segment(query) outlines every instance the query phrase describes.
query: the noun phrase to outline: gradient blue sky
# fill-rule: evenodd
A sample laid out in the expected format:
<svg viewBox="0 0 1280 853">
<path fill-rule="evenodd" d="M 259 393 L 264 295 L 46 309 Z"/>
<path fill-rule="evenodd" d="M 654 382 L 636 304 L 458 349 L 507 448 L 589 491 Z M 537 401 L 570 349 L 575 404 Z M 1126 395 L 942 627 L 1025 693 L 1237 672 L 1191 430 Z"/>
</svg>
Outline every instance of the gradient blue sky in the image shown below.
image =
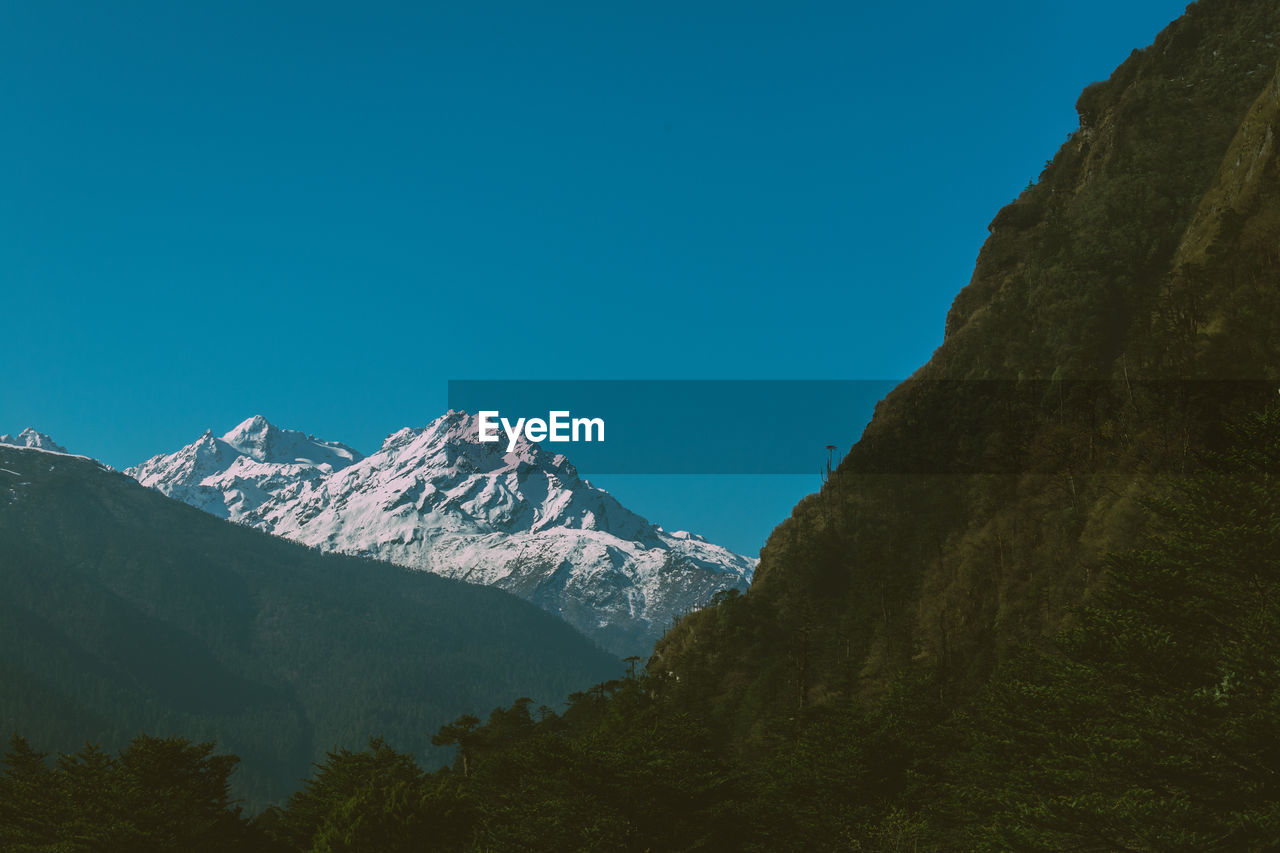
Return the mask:
<svg viewBox="0 0 1280 853">
<path fill-rule="evenodd" d="M 0 433 L 32 425 L 73 449 L 122 468 L 260 412 L 275 422 L 373 451 L 388 432 L 441 414 L 448 378 L 902 378 L 940 344 L 946 308 L 965 283 L 994 213 L 1033 179 L 1075 125 L 1074 99 L 1183 11 L 1183 2 L 633 3 L 107 3 L 8 0 L 0 15 Z M 816 478 L 602 483 L 639 512 L 752 553 Z"/>
</svg>

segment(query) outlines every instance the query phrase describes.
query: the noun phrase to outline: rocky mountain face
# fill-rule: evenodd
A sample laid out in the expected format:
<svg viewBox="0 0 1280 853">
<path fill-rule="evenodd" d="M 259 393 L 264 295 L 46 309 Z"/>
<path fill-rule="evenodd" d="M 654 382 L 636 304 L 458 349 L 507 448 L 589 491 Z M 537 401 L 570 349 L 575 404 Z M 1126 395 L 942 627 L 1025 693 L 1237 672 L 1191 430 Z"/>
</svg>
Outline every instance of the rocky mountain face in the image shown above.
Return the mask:
<svg viewBox="0 0 1280 853">
<path fill-rule="evenodd" d="M 645 654 L 674 619 L 709 602 L 718 591 L 748 587 L 755 562 L 684 531 L 667 532 L 623 507 L 615 498 L 582 479 L 566 458 L 523 440 L 508 454 L 504 444 L 479 443 L 474 416 L 452 411 L 423 429 L 404 429 L 389 436 L 377 452 L 365 458 L 350 448 L 274 427 L 260 417 L 250 418 L 220 439 L 208 434 L 174 454 L 156 457 L 126 472 L 143 484 L 211 513 L 324 550 L 366 556 L 512 592 L 560 616 L 616 654 Z"/>
</svg>

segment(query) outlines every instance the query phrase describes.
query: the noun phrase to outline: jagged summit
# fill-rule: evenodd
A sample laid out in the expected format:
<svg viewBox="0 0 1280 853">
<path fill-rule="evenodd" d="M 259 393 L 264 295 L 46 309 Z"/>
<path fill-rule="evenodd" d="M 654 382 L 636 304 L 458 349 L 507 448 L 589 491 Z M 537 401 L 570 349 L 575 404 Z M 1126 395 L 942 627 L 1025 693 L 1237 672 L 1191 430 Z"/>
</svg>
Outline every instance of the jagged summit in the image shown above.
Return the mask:
<svg viewBox="0 0 1280 853">
<path fill-rule="evenodd" d="M 362 454 L 350 447 L 341 443 L 322 441 L 298 431 L 282 429 L 270 423 L 266 418 L 259 414 L 245 420 L 223 436 L 221 440 L 257 462 L 290 463 L 330 467 L 336 470 L 362 458 Z"/>
<path fill-rule="evenodd" d="M 53 441 L 51 437 L 46 434 L 38 432 L 33 428 L 29 427 L 24 429 L 15 436 L 7 434 L 0 435 L 0 444 L 42 450 L 65 454 L 70 453 L 67 449 Z"/>
<path fill-rule="evenodd" d="M 284 485 L 322 477 L 364 458 L 359 452 L 341 443 L 320 441 L 297 431 L 276 427 L 259 414 L 239 424 L 219 439 L 209 429 L 193 443 L 172 454 L 156 456 L 125 471 L 144 485 L 154 487 L 170 496 L 225 518 L 236 520 L 264 502 L 277 489 Z"/>
<path fill-rule="evenodd" d="M 239 424 L 222 437 L 227 443 L 239 446 L 244 444 L 264 441 L 270 433 L 277 429 L 261 414 L 256 414 Z"/>
<path fill-rule="evenodd" d="M 504 434 L 499 442 L 483 443 L 479 441 L 479 417 L 468 412 L 451 409 L 426 427 L 418 430 L 404 429 L 388 437 L 387 441 L 403 444 L 405 439 L 397 437 L 406 437 L 411 440 L 427 435 L 432 446 L 439 447 L 452 446 L 456 448 L 471 447 L 485 451 L 485 458 L 502 460 L 504 464 L 518 464 L 520 460 L 532 462 L 536 459 L 550 459 L 560 454 L 551 454 L 521 435 L 517 440 L 514 451 L 507 453 L 507 438 Z"/>
<path fill-rule="evenodd" d="M 646 653 L 674 616 L 706 603 L 716 592 L 728 588 L 746 589 L 756 562 L 684 532 L 668 533 L 622 506 L 613 496 L 583 480 L 567 458 L 521 438 L 509 453 L 504 442 L 480 443 L 476 416 L 453 409 L 423 428 L 405 428 L 388 435 L 377 452 L 365 458 L 346 446 L 275 427 L 260 416 L 250 417 L 220 439 L 208 434 L 174 454 L 156 457 L 126 472 L 142 483 L 214 514 L 326 550 L 363 555 L 514 592 L 558 614 L 616 653 Z"/>
</svg>

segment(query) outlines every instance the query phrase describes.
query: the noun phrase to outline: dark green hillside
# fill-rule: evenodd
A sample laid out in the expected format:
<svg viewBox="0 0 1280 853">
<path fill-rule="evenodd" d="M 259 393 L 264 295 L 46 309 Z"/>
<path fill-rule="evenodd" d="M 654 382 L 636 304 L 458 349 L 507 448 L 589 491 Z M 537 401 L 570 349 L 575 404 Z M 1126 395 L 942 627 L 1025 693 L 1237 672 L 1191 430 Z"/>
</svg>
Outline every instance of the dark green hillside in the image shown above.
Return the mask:
<svg viewBox="0 0 1280 853">
<path fill-rule="evenodd" d="M 740 744 L 759 743 L 773 718 L 806 708 L 880 696 L 903 674 L 930 678 L 946 703 L 972 697 L 1014 645 L 1054 635 L 1069 609 L 1105 580 L 1101 557 L 1135 543 L 1144 523 L 1143 498 L 1163 493 L 1170 479 L 1195 469 L 1197 452 L 1223 444 L 1222 423 L 1274 398 L 1280 374 L 1280 188 L 1276 148 L 1280 6 L 1260 0 L 1203 0 L 1079 100 L 1080 126 L 1032 185 L 995 217 L 972 279 L 951 308 L 944 342 L 928 364 L 881 402 L 866 432 L 821 492 L 803 501 L 769 539 L 750 593 L 727 606 L 693 615 L 658 644 L 658 669 L 681 676 L 681 702 L 726 719 Z"/>
<path fill-rule="evenodd" d="M 323 555 L 289 542 L 220 521 L 80 459 L 0 447 L 0 731 L 23 733 L 38 749 L 74 750 L 89 739 L 118 749 L 139 732 L 211 740 L 244 758 L 235 778 L 237 790 L 253 804 L 282 798 L 334 746 L 359 746 L 376 733 L 400 749 L 425 757 L 430 733 L 461 710 L 487 708 L 525 695 L 546 703 L 620 670 L 620 664 L 559 620 L 506 593 L 357 559 Z"/>
</svg>

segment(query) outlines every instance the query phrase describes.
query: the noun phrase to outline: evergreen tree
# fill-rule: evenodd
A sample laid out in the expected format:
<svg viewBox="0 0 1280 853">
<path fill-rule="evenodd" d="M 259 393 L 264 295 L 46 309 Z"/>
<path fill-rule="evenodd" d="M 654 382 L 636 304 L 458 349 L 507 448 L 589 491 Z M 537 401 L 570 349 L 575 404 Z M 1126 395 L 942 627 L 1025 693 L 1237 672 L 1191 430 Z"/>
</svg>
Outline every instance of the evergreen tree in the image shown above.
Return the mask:
<svg viewBox="0 0 1280 853">
<path fill-rule="evenodd" d="M 453 784 L 426 778 L 411 756 L 396 752 L 379 739 L 372 739 L 368 750 L 355 752 L 343 749 L 330 753 L 327 760 L 291 799 L 271 831 L 275 838 L 295 850 L 322 853 L 391 853 L 427 849 L 444 850 L 461 849 L 464 839 L 469 836 L 470 823 Z"/>
<path fill-rule="evenodd" d="M 251 836 L 238 808 L 231 805 L 227 794 L 228 778 L 238 759 L 233 756 L 214 756 L 212 743 L 195 745 L 181 738 L 157 738 L 141 735 L 117 756 L 111 756 L 96 745 L 88 744 L 79 753 L 60 755 L 54 768 L 48 767 L 43 756 L 30 749 L 25 740 L 16 736 L 4 760 L 4 774 L 0 778 L 0 849 L 18 851 L 128 851 L 140 853 L 183 850 L 194 853 L 251 849 Z"/>
<path fill-rule="evenodd" d="M 24 738 L 14 735 L 8 751 L 2 759 L 3 773 L 0 777 L 0 849 L 13 850 L 38 847 L 53 840 L 49 829 L 57 823 L 56 804 L 51 796 L 55 775 L 46 762 L 46 756 L 33 750 Z"/>
</svg>

